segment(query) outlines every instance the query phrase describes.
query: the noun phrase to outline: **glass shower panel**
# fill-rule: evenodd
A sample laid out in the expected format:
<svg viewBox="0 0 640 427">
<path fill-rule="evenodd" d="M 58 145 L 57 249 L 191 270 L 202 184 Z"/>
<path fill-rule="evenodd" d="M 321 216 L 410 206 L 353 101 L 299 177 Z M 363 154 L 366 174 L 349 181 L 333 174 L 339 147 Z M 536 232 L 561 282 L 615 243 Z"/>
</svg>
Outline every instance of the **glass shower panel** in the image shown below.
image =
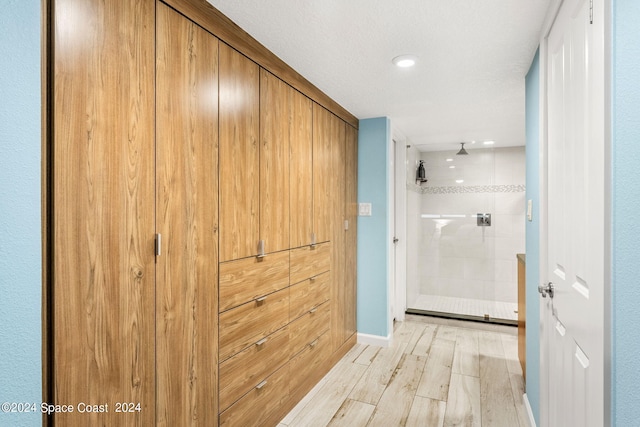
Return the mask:
<svg viewBox="0 0 640 427">
<path fill-rule="evenodd" d="M 496 149 L 469 150 L 469 155 L 455 155 L 455 151 L 449 152 L 408 153 L 408 168 L 412 170 L 420 159 L 424 161 L 428 182 L 421 185 L 408 182 L 408 219 L 409 233 L 407 266 L 408 272 L 407 301 L 408 311 L 457 317 L 510 323 L 516 316 L 510 304 L 505 310 L 503 303 L 516 303 L 515 296 L 496 287 L 510 287 L 511 276 L 515 271 L 515 251 L 513 255 L 513 269 L 509 260 L 500 259 L 496 255 L 497 246 L 496 241 L 503 242 L 514 222 L 510 215 L 505 215 L 505 207 L 496 205 L 504 201 L 497 194 L 506 189 L 497 183 L 506 173 L 496 172 Z M 516 282 L 514 278 L 512 287 L 516 290 Z M 504 250 L 501 246 L 501 257 Z"/>
</svg>

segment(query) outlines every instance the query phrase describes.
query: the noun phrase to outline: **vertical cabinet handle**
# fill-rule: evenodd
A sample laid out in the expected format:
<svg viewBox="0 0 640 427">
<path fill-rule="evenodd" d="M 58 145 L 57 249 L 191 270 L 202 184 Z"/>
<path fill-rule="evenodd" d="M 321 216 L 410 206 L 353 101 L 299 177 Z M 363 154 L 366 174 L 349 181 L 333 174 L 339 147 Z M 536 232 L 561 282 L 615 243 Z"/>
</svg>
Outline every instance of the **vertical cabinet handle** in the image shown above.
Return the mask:
<svg viewBox="0 0 640 427">
<path fill-rule="evenodd" d="M 162 237 L 160 233 L 156 233 L 156 252 L 156 256 L 160 256 L 161 254 L 161 245 L 162 241 L 161 239 Z"/>
<path fill-rule="evenodd" d="M 265 241 L 263 240 L 259 240 L 258 245 L 256 258 L 259 260 L 265 257 Z"/>
<path fill-rule="evenodd" d="M 311 249 L 315 249 L 317 243 L 316 242 L 316 235 L 315 233 L 311 233 L 311 243 L 310 245 Z"/>
</svg>

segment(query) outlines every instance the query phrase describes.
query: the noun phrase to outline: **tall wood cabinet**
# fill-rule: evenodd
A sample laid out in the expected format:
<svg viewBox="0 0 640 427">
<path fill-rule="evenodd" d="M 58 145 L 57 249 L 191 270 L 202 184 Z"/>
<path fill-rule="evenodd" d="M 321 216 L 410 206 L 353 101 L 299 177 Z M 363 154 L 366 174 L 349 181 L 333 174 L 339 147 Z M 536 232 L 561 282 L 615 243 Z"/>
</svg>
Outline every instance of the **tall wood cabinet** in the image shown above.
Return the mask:
<svg viewBox="0 0 640 427">
<path fill-rule="evenodd" d="M 154 106 L 155 80 L 155 3 L 149 0 L 104 2 L 100 1 L 57 0 L 53 20 L 55 54 L 51 55 L 51 139 L 49 145 L 49 197 L 54 208 L 50 217 L 49 290 L 51 338 L 49 382 L 51 389 L 46 401 L 75 405 L 81 402 L 112 403 L 109 413 L 69 413 L 56 415 L 57 425 L 72 426 L 101 425 L 154 425 L 156 418 L 155 354 L 151 350 L 155 345 L 155 296 L 156 278 L 154 238 L 156 232 Z M 115 402 L 135 402 L 141 409 L 130 414 L 115 413 Z"/>
<path fill-rule="evenodd" d="M 47 140 L 50 220 L 47 236 L 49 266 L 46 291 L 50 345 L 44 383 L 51 384 L 44 397 L 48 402 L 109 404 L 108 412 L 55 414 L 55 425 L 172 426 L 275 425 L 355 342 L 357 171 L 357 121 L 208 4 L 190 0 L 112 0 L 108 6 L 99 0 L 47 0 L 52 4 L 50 20 L 50 136 Z"/>
<path fill-rule="evenodd" d="M 192 425 L 214 425 L 217 418 L 217 355 L 218 335 L 216 330 L 218 298 L 218 202 L 218 175 L 217 170 L 218 148 L 218 39 L 165 5 L 157 5 L 156 72 L 156 220 L 161 239 L 156 264 L 157 275 L 155 304 L 156 314 L 156 419 L 159 426 Z"/>
</svg>

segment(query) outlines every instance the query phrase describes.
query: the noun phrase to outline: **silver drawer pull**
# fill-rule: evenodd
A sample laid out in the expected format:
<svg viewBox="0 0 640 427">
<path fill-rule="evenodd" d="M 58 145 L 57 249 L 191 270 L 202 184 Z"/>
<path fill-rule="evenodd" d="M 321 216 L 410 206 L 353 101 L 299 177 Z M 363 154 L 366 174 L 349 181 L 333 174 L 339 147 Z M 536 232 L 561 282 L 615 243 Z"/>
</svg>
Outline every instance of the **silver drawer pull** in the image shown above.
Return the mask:
<svg viewBox="0 0 640 427">
<path fill-rule="evenodd" d="M 262 339 L 255 343 L 256 346 L 260 346 L 267 342 L 267 338 L 266 337 Z"/>
<path fill-rule="evenodd" d="M 267 296 L 264 296 L 257 298 L 255 301 L 258 303 L 264 302 L 267 298 Z"/>
<path fill-rule="evenodd" d="M 315 282 L 317 280 L 317 276 L 314 276 L 309 279 L 311 282 Z"/>
<path fill-rule="evenodd" d="M 315 307 L 313 308 L 308 312 L 312 314 L 315 313 L 318 309 L 318 307 Z"/>
<path fill-rule="evenodd" d="M 313 341 L 313 342 L 308 345 L 312 348 L 313 348 L 318 344 L 319 338 Z"/>
<path fill-rule="evenodd" d="M 255 387 L 258 390 L 262 389 L 267 383 L 267 380 L 264 380 Z"/>
</svg>

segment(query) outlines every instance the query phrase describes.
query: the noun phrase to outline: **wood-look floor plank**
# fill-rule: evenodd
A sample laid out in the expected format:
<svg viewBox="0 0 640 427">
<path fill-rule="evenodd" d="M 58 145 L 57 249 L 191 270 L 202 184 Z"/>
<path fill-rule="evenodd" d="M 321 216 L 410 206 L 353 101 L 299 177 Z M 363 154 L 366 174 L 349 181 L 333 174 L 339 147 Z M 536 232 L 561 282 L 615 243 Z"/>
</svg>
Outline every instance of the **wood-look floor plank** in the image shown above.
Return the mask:
<svg viewBox="0 0 640 427">
<path fill-rule="evenodd" d="M 406 344 L 395 343 L 393 347 L 385 348 L 380 349 L 376 356 L 349 396 L 351 399 L 376 405 L 388 384 L 403 354 Z"/>
<path fill-rule="evenodd" d="M 421 378 L 417 392 L 418 396 L 425 397 L 437 400 L 447 401 L 451 371 L 452 362 L 455 348 L 455 341 L 440 339 L 436 338 L 433 342 L 423 374 Z"/>
<path fill-rule="evenodd" d="M 327 376 L 327 381 L 317 394 L 309 401 L 305 409 L 291 421 L 290 426 L 323 427 L 327 425 L 344 402 L 356 383 L 358 383 L 367 367 L 363 365 L 348 363 L 339 363 Z"/>
<path fill-rule="evenodd" d="M 424 356 L 428 355 L 430 351 L 432 343 L 436 333 L 438 327 L 435 325 L 427 325 L 423 330 L 421 335 L 412 351 L 412 355 Z"/>
<path fill-rule="evenodd" d="M 376 407 L 373 405 L 357 401 L 350 399 L 346 399 L 343 404 L 330 422 L 328 426 L 337 427 L 346 427 L 363 426 L 367 425 L 372 414 Z"/>
<path fill-rule="evenodd" d="M 456 374 L 452 374 L 444 420 L 444 426 L 451 426 L 478 427 L 482 426 L 482 421 L 480 382 L 480 378 Z M 485 423 L 484 426 L 491 426 L 494 424 Z"/>
<path fill-rule="evenodd" d="M 444 424 L 445 411 L 447 406 L 447 403 L 437 400 L 416 396 L 414 400 L 406 423 L 406 427 L 442 427 Z"/>
<path fill-rule="evenodd" d="M 450 326 L 444 326 L 442 325 L 438 327 L 436 334 L 436 338 L 448 340 L 455 341 L 457 334 L 458 328 Z"/>
<path fill-rule="evenodd" d="M 395 371 L 377 405 L 370 423 L 373 426 L 398 426 L 405 425 L 415 397 L 419 381 L 424 369 L 426 361 L 426 357 L 422 356 L 415 356 L 408 354 L 402 356 Z"/>
<path fill-rule="evenodd" d="M 456 345 L 453 362 L 452 371 L 454 373 L 477 377 L 479 377 L 479 360 L 478 339 L 478 335 L 477 331 L 460 329 L 458 332 L 456 340 Z"/>
<path fill-rule="evenodd" d="M 414 330 L 410 338 L 407 342 L 407 345 L 405 349 L 405 354 L 412 354 L 413 350 L 414 350 L 416 345 L 422 336 L 425 329 L 426 325 L 415 324 Z"/>
<path fill-rule="evenodd" d="M 351 362 L 355 362 L 360 356 L 368 346 L 364 344 L 358 343 L 352 347 L 342 359 L 342 360 Z"/>
<path fill-rule="evenodd" d="M 519 422 L 517 416 L 509 374 L 504 357 L 485 356 L 481 354 L 480 359 L 480 390 L 482 405 L 482 419 L 484 424 L 499 427 L 510 427 L 517 426 Z"/>
<path fill-rule="evenodd" d="M 508 370 L 510 374 L 515 374 L 522 375 L 522 367 L 519 361 L 518 352 L 518 337 L 516 336 L 502 334 L 501 337 L 506 361 Z"/>
<path fill-rule="evenodd" d="M 524 381 L 522 375 L 518 374 L 510 374 L 509 375 L 512 388 L 513 397 L 516 410 L 520 427 L 530 427 L 527 410 L 524 401 L 523 397 L 524 391 Z"/>
<path fill-rule="evenodd" d="M 501 334 L 495 332 L 491 332 L 481 331 L 479 334 L 479 351 L 480 355 L 500 357 L 500 358 L 504 358 L 504 351 L 502 343 Z"/>
<path fill-rule="evenodd" d="M 365 365 L 369 366 L 376 357 L 378 353 L 382 348 L 375 346 L 367 346 L 359 356 L 355 359 L 354 363 Z"/>
</svg>

